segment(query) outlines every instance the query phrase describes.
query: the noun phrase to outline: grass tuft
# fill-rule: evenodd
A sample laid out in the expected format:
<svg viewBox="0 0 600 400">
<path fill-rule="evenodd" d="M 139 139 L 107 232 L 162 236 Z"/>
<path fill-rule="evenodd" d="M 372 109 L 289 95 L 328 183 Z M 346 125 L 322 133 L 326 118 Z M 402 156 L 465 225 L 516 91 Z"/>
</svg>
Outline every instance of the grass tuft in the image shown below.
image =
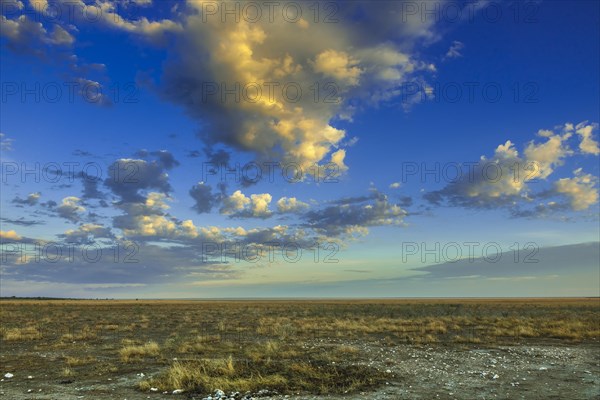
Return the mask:
<svg viewBox="0 0 600 400">
<path fill-rule="evenodd" d="M 42 338 L 42 334 L 36 327 L 28 326 L 30 327 L 18 328 L 12 328 L 5 330 L 3 336 L 4 340 L 11 341 L 22 341 L 37 340 Z"/>
<path fill-rule="evenodd" d="M 155 357 L 159 355 L 160 348 L 158 344 L 154 341 L 150 341 L 145 344 L 137 346 L 135 345 L 128 345 L 122 348 L 119 352 L 120 357 L 123 362 L 127 362 L 138 361 L 146 357 Z"/>
</svg>

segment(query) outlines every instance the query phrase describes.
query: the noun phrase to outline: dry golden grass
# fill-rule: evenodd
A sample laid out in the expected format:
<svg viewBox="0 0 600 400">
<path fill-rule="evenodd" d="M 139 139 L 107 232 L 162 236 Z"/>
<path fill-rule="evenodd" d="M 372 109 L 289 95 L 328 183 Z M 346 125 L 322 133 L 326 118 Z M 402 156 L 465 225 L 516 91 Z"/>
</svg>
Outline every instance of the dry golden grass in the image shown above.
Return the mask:
<svg viewBox="0 0 600 400">
<path fill-rule="evenodd" d="M 74 301 L 0 300 L 0 350 L 4 363 L 10 363 L 57 378 L 76 375 L 74 379 L 97 378 L 98 373 L 115 376 L 139 371 L 139 363 L 144 362 L 144 369 L 162 371 L 152 379 L 141 382 L 140 389 L 155 387 L 165 390 L 183 389 L 205 394 L 217 388 L 240 391 L 269 388 L 285 393 L 300 391 L 311 393 L 341 393 L 345 391 L 360 391 L 379 383 L 381 377 L 378 371 L 357 366 L 367 357 L 361 344 L 381 346 L 413 345 L 442 346 L 484 346 L 536 343 L 600 343 L 600 299 L 412 299 L 404 300 L 219 301 Z M 61 353 L 65 364 L 56 370 L 50 358 L 39 358 L 40 353 Z"/>
<path fill-rule="evenodd" d="M 119 352 L 120 357 L 123 362 L 129 362 L 142 359 L 145 357 L 154 357 L 158 356 L 160 351 L 160 347 L 157 343 L 153 341 L 149 341 L 143 345 L 129 345 L 122 348 Z"/>
<path fill-rule="evenodd" d="M 375 369 L 360 365 L 348 367 L 320 361 L 316 358 L 312 359 L 281 363 L 265 358 L 254 361 L 240 361 L 231 356 L 221 359 L 208 359 L 189 362 L 174 362 L 166 372 L 157 377 L 141 382 L 138 387 L 142 390 L 148 390 L 153 387 L 164 390 L 182 389 L 189 392 L 208 393 L 218 388 L 225 391 L 254 392 L 265 388 L 282 392 L 299 391 L 321 394 L 351 392 L 368 388 L 384 383 L 385 375 Z"/>
<path fill-rule="evenodd" d="M 119 325 L 117 324 L 105 324 L 101 325 L 98 325 L 97 329 L 102 330 L 115 331 L 119 329 Z"/>
<path fill-rule="evenodd" d="M 210 351 L 210 347 L 207 342 L 203 337 L 197 336 L 190 340 L 186 341 L 178 347 L 178 353 L 201 353 L 205 352 Z"/>
<path fill-rule="evenodd" d="M 196 391 L 211 392 L 218 388 L 227 391 L 252 391 L 266 387 L 275 388 L 285 384 L 285 379 L 277 374 L 265 376 L 261 375 L 245 377 L 235 376 L 235 370 L 233 365 L 227 366 L 228 360 L 211 360 L 206 362 L 188 363 L 175 362 L 161 377 L 147 381 L 142 381 L 139 385 L 140 390 L 148 390 L 152 387 L 156 387 L 160 390 L 173 390 L 170 388 L 177 388 L 189 391 Z"/>
<path fill-rule="evenodd" d="M 80 357 L 67 356 L 65 360 L 66 363 L 68 367 L 72 367 L 76 366 L 87 365 L 94 363 L 96 361 L 96 357 L 92 356 Z"/>
<path fill-rule="evenodd" d="M 32 326 L 21 328 L 14 328 L 6 329 L 3 333 L 3 339 L 9 341 L 22 341 L 37 340 L 42 338 L 42 334 L 37 328 Z"/>
<path fill-rule="evenodd" d="M 452 338 L 452 342 L 457 343 L 469 343 L 476 344 L 481 343 L 481 339 L 477 337 L 467 337 L 459 335 L 457 335 Z"/>
<path fill-rule="evenodd" d="M 358 354 L 360 351 L 357 347 L 349 345 L 341 345 L 336 348 L 336 352 L 339 354 L 344 355 L 351 355 Z"/>
</svg>

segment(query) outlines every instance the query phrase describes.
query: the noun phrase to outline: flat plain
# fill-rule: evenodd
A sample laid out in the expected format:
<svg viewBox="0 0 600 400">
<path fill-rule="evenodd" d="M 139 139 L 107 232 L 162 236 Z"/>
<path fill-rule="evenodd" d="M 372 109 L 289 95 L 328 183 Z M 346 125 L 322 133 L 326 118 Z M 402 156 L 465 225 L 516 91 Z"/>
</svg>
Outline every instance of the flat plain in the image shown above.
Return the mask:
<svg viewBox="0 0 600 400">
<path fill-rule="evenodd" d="M 102 399 L 225 398 L 357 399 L 361 398 L 410 399 L 455 398 L 600 399 L 600 298 L 554 298 L 550 299 L 415 299 L 327 300 L 36 300 L 4 299 L 0 301 L 0 397 L 11 399 Z"/>
</svg>

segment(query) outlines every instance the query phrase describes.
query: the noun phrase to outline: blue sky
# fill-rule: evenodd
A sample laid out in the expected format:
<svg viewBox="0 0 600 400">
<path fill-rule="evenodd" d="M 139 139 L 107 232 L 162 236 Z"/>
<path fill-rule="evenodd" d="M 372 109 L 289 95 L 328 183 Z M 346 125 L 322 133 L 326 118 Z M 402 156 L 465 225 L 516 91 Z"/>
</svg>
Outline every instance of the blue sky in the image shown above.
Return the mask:
<svg viewBox="0 0 600 400">
<path fill-rule="evenodd" d="M 476 2 L 283 2 L 271 13 L 267 2 L 145 1 L 2 0 L 1 62 L 2 216 L 2 295 L 98 297 L 244 297 L 563 296 L 599 296 L 598 160 L 600 4 L 588 1 Z M 253 178 L 258 164 L 263 176 L 255 182 L 235 180 L 235 176 Z M 556 266 L 556 254 L 566 254 L 568 262 Z M 289 179 L 295 171 L 302 171 L 302 179 Z"/>
</svg>

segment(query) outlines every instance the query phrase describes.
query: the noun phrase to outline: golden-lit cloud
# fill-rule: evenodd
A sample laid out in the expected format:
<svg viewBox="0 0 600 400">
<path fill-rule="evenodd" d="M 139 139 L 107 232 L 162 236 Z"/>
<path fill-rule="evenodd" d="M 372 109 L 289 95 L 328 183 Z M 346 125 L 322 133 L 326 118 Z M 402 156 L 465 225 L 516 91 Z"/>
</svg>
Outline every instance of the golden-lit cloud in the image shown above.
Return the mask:
<svg viewBox="0 0 600 400">
<path fill-rule="evenodd" d="M 587 121 L 578 124 L 574 129 L 577 134 L 581 136 L 581 142 L 579 147 L 582 153 L 588 154 L 599 155 L 600 153 L 600 148 L 598 142 L 594 137 L 593 132 L 598 130 L 598 123 L 588 124 Z"/>
<path fill-rule="evenodd" d="M 283 213 L 295 213 L 304 211 L 308 209 L 309 205 L 301 201 L 294 197 L 281 197 L 277 202 L 277 208 L 278 212 Z"/>
<path fill-rule="evenodd" d="M 87 210 L 81 204 L 81 199 L 75 196 L 70 196 L 63 198 L 61 203 L 56 209 L 57 214 L 61 217 L 66 219 L 72 222 L 78 222 L 81 217 L 81 213 Z"/>
<path fill-rule="evenodd" d="M 557 193 L 562 194 L 568 197 L 573 210 L 579 211 L 587 209 L 598 202 L 598 190 L 596 186 L 598 179 L 590 174 L 585 174 L 579 169 L 575 171 L 575 176 L 572 178 L 566 178 L 560 179 L 554 183 L 555 189 Z"/>
<path fill-rule="evenodd" d="M 450 183 L 443 189 L 425 194 L 425 198 L 435 204 L 440 204 L 444 199 L 453 205 L 470 207 L 485 208 L 504 206 L 513 208 L 513 215 L 526 216 L 537 215 L 535 211 L 523 211 L 518 208 L 521 203 L 527 203 L 538 197 L 545 198 L 557 195 L 567 196 L 570 200 L 567 206 L 552 201 L 545 205 L 541 204 L 537 206 L 537 214 L 546 215 L 549 210 L 563 210 L 567 208 L 577 211 L 586 209 L 597 201 L 596 178 L 589 174 L 585 175 L 579 170 L 574 178 L 566 178 L 553 182 L 553 189 L 534 193 L 529 185 L 540 180 L 550 181 L 556 169 L 564 165 L 566 160 L 578 154 L 571 148 L 570 142 L 580 139 L 577 145 L 583 153 L 593 153 L 594 149 L 592 134 L 594 126 L 584 122 L 575 127 L 568 123 L 553 130 L 540 129 L 537 133 L 538 139 L 528 142 L 521 156 L 514 144 L 509 140 L 497 147 L 493 156 L 489 158 L 482 156 L 471 172 L 463 175 L 459 180 Z"/>
<path fill-rule="evenodd" d="M 8 231 L 0 231 L 0 239 L 5 240 L 18 241 L 22 239 L 20 235 L 19 236 L 15 230 L 10 230 Z"/>
<path fill-rule="evenodd" d="M 389 38 L 396 37 L 405 41 L 403 49 L 408 49 L 432 27 L 431 21 L 421 22 L 412 16 L 398 29 L 398 14 L 384 8 L 397 9 L 394 4 L 368 11 L 381 28 L 397 27 L 391 36 L 364 26 L 354 29 L 343 23 L 314 23 L 305 19 L 298 23 L 289 23 L 280 12 L 275 12 L 271 20 L 264 15 L 256 21 L 223 17 L 215 8 L 221 4 L 208 1 L 188 1 L 187 6 L 191 11 L 183 18 L 182 31 L 175 34 L 174 61 L 167 63 L 164 78 L 164 93 L 166 98 L 183 105 L 190 114 L 202 121 L 202 138 L 210 143 L 220 143 L 255 153 L 257 158 L 293 163 L 312 173 L 319 170 L 313 167 L 329 163 L 336 165 L 340 173 L 349 169 L 345 163 L 346 149 L 340 148 L 346 135 L 345 130 L 335 126 L 335 119 L 351 119 L 356 108 L 347 103 L 353 98 L 368 104 L 390 100 L 399 95 L 397 88 L 417 71 L 432 70 L 430 65 L 414 60 L 410 52 L 393 45 Z M 348 3 L 341 6 L 340 17 L 351 19 L 358 6 Z M 210 57 L 198 57 L 197 54 L 210 54 Z"/>
</svg>

